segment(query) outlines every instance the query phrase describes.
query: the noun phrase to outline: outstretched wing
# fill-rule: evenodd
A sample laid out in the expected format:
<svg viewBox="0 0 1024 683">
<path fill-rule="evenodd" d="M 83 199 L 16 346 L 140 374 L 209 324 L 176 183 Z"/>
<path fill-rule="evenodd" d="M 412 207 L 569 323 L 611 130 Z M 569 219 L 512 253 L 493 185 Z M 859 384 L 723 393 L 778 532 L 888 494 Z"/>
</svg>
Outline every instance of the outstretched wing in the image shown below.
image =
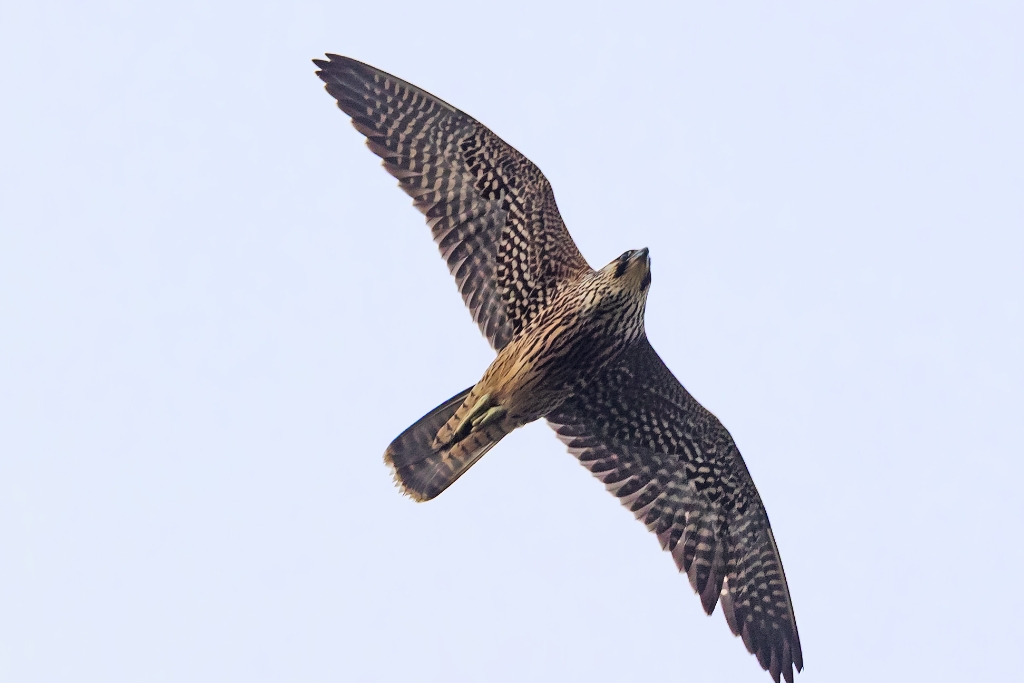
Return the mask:
<svg viewBox="0 0 1024 683">
<path fill-rule="evenodd" d="M 589 268 L 561 220 L 549 182 L 535 165 L 473 118 L 419 88 L 375 68 L 348 58 L 329 54 L 326 60 L 314 60 L 328 92 L 366 138 L 369 148 L 383 159 L 383 165 L 425 215 L 441 252 L 475 321 L 495 349 L 500 349 L 529 322 L 553 295 L 559 282 Z"/>
<path fill-rule="evenodd" d="M 781 674 L 791 683 L 794 665 L 799 672 L 803 665 L 801 647 L 785 575 L 765 509 L 740 454 L 727 430 L 682 387 L 645 338 L 628 352 L 623 363 L 605 372 L 547 418 L 571 452 L 658 536 L 663 548 L 670 551 L 680 570 L 686 572 L 708 615 L 712 613 L 719 596 L 728 625 L 778 683 Z"/>
</svg>

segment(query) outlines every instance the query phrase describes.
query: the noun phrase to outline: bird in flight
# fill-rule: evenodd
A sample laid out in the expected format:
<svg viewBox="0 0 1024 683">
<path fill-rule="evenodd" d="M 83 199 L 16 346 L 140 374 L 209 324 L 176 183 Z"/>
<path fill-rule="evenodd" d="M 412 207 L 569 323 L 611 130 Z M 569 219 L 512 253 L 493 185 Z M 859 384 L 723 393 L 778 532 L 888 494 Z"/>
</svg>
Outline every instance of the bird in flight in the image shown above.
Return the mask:
<svg viewBox="0 0 1024 683">
<path fill-rule="evenodd" d="M 780 557 L 763 503 L 736 445 L 725 427 L 687 392 L 652 348 L 645 334 L 644 312 L 652 275 L 647 248 L 627 251 L 600 270 L 592 269 L 577 248 L 561 219 L 550 183 L 534 164 L 469 115 L 411 84 L 353 59 L 331 54 L 314 61 L 330 95 L 424 216 L 471 315 L 498 355 L 478 383 L 437 406 L 390 443 L 384 455 L 402 492 L 419 502 L 434 499 L 512 430 L 543 417 L 576 457 L 653 533 L 686 575 L 709 616 L 719 601 L 729 627 L 776 682 L 804 668 L 793 608 Z"/>
</svg>

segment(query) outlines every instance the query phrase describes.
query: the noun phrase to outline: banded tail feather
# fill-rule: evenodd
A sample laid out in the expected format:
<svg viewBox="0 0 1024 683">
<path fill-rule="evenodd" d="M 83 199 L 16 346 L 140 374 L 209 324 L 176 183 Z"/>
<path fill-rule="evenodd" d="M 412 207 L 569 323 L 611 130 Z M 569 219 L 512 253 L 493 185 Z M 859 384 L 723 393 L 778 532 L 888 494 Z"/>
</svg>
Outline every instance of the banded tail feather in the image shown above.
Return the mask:
<svg viewBox="0 0 1024 683">
<path fill-rule="evenodd" d="M 394 440 L 385 451 L 384 461 L 392 470 L 395 480 L 402 492 L 420 503 L 432 499 L 447 488 L 508 433 L 497 423 L 472 431 L 453 444 L 451 440 L 458 425 L 473 408 L 477 400 L 473 393 L 473 386 L 442 403 L 417 421 Z"/>
</svg>

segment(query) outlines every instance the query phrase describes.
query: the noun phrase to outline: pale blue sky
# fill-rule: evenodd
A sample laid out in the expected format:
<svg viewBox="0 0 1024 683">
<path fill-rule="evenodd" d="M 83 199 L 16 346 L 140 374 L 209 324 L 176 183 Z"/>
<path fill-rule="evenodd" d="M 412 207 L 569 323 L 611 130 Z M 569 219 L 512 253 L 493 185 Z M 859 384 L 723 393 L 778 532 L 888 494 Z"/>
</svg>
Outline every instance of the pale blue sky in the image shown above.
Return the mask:
<svg viewBox="0 0 1024 683">
<path fill-rule="evenodd" d="M 536 162 L 552 181 L 566 223 L 591 265 L 602 265 L 628 248 L 651 247 L 654 280 L 646 319 L 650 338 L 677 377 L 732 430 L 767 505 L 790 580 L 807 666 L 799 681 L 1013 680 L 1020 677 L 1024 503 L 1021 495 L 1024 368 L 1024 5 L 1009 2 L 599 3 L 56 3 L 3 1 L 0 10 L 0 681 L 769 681 L 717 613 L 710 619 L 658 543 L 538 423 L 509 437 L 439 499 L 417 506 L 395 491 L 380 456 L 392 438 L 432 406 L 478 379 L 492 356 L 463 306 L 420 217 L 324 92 L 309 60 L 327 51 L 350 55 L 403 77 L 471 113 Z"/>
</svg>

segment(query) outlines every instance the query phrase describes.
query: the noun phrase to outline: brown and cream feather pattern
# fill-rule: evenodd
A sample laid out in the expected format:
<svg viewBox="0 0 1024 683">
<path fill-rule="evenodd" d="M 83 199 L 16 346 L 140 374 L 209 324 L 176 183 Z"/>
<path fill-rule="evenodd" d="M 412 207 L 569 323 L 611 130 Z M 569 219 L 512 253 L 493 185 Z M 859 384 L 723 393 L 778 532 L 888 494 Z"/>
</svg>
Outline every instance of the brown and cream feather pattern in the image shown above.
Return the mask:
<svg viewBox="0 0 1024 683">
<path fill-rule="evenodd" d="M 476 323 L 495 349 L 500 349 L 548 303 L 560 282 L 590 269 L 562 223 L 550 184 L 537 167 L 475 119 L 415 86 L 357 61 L 329 54 L 327 61 L 315 60 L 328 91 L 366 139 L 370 149 L 383 159 L 383 165 L 425 215 L 440 250 Z"/>
<path fill-rule="evenodd" d="M 720 596 L 728 625 L 777 681 L 781 673 L 791 682 L 793 666 L 802 670 L 802 653 L 788 587 L 765 509 L 739 452 L 726 428 L 685 390 L 645 339 L 627 352 L 620 363 L 602 373 L 596 380 L 546 417 L 573 454 L 657 536 L 663 548 L 670 551 L 680 571 L 686 573 L 706 612 L 711 615 Z"/>
<path fill-rule="evenodd" d="M 683 388 L 647 341 L 643 321 L 651 271 L 646 250 L 629 251 L 599 270 L 589 268 L 561 220 L 550 184 L 535 165 L 470 116 L 409 83 L 355 60 L 330 54 L 326 60 L 314 60 L 327 89 L 422 213 L 473 317 L 498 354 L 479 382 L 436 407 L 392 442 L 384 455 L 403 491 L 417 500 L 429 500 L 447 488 L 507 433 L 544 416 L 575 456 L 653 532 L 687 577 L 709 615 L 719 602 L 729 626 L 777 682 L 804 666 L 791 597 L 767 514 L 737 447 L 725 427 Z"/>
</svg>

